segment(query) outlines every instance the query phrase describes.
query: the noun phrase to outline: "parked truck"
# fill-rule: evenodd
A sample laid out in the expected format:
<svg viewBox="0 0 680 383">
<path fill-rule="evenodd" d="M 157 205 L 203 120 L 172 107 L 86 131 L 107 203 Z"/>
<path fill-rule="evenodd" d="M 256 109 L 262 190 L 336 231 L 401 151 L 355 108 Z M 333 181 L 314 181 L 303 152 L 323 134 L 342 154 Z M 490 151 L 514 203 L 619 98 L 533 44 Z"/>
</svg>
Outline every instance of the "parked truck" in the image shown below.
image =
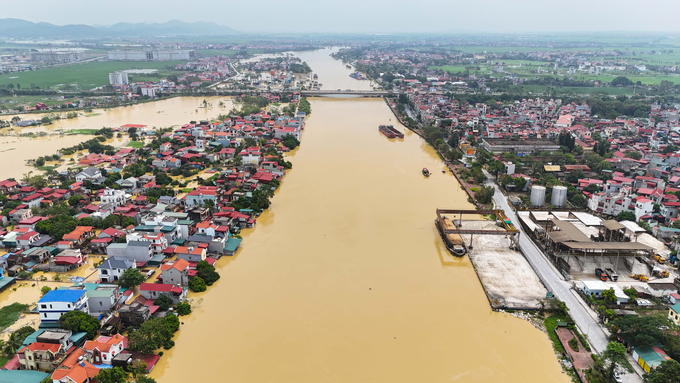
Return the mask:
<svg viewBox="0 0 680 383">
<path fill-rule="evenodd" d="M 618 275 L 615 271 L 610 268 L 606 268 L 606 271 L 610 279 L 614 282 L 618 281 Z"/>
<path fill-rule="evenodd" d="M 595 275 L 603 281 L 607 281 L 608 280 L 608 276 L 607 273 L 600 268 L 596 268 L 595 271 Z"/>
</svg>

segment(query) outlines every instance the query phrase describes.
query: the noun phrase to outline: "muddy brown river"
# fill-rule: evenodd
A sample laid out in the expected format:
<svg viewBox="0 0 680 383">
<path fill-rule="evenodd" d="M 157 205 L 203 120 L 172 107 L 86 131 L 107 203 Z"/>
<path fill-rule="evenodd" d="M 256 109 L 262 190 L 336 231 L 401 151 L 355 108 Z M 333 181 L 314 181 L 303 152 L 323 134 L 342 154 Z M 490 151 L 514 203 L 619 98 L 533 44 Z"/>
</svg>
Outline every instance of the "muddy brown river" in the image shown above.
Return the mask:
<svg viewBox="0 0 680 383">
<path fill-rule="evenodd" d="M 222 278 L 205 293 L 190 294 L 194 312 L 185 317 L 174 348 L 166 351 L 151 375 L 161 383 L 211 382 L 345 382 L 570 382 L 562 372 L 547 336 L 527 322 L 492 311 L 468 258 L 453 258 L 444 247 L 433 223 L 436 207 L 471 208 L 453 175 L 442 173 L 443 163 L 424 141 L 397 123 L 383 99 L 311 98 L 312 111 L 303 134 L 301 147 L 287 157 L 295 166 L 285 178 L 269 210 L 263 213 L 254 229 L 244 230 L 242 247 L 235 257 L 223 257 L 217 264 Z M 141 114 L 106 112 L 108 118 L 93 125 L 100 127 L 136 123 L 163 126 L 182 124 L 199 117 L 196 99 L 187 98 L 140 106 Z M 344 65 L 327 57 L 329 50 L 301 53 L 323 84 L 339 88 L 368 89 L 368 81 L 356 86 Z M 403 140 L 390 140 L 378 132 L 377 125 L 390 123 L 407 134 Z M 172 120 L 154 112 L 160 109 L 173 114 Z M 421 168 L 428 167 L 433 176 L 424 179 Z"/>
</svg>

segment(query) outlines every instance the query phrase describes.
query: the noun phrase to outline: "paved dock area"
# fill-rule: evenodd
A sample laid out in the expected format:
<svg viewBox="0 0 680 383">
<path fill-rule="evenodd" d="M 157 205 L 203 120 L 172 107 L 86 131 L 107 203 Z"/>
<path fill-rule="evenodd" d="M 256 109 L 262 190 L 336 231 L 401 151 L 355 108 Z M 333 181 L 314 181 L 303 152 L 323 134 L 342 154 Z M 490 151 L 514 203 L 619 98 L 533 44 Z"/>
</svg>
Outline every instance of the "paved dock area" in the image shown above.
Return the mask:
<svg viewBox="0 0 680 383">
<path fill-rule="evenodd" d="M 547 291 L 536 274 L 522 254 L 518 251 L 510 248 L 512 242 L 506 235 L 473 235 L 473 249 L 468 253 L 491 304 L 492 308 L 525 309 L 533 309 L 540 308 L 540 300 L 546 296 Z M 502 230 L 493 221 L 463 221 L 464 229 Z M 463 239 L 468 247 L 470 243 L 470 236 L 464 234 Z"/>
</svg>

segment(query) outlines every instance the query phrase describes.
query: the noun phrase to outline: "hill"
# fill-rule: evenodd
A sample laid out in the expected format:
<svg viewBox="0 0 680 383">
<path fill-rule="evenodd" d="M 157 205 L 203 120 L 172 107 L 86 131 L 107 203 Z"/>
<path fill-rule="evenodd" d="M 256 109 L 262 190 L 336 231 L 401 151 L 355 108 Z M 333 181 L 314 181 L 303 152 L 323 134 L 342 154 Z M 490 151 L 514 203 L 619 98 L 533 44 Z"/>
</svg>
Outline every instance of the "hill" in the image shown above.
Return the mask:
<svg viewBox="0 0 680 383">
<path fill-rule="evenodd" d="M 111 26 L 99 26 L 95 27 L 81 24 L 73 24 L 60 26 L 48 23 L 36 23 L 19 19 L 6 18 L 0 20 L 0 36 L 18 38 L 72 38 L 105 37 L 148 36 L 155 36 L 190 35 L 203 36 L 210 35 L 214 36 L 231 35 L 240 33 L 229 27 L 211 22 L 199 22 L 189 23 L 177 20 L 173 20 L 165 23 L 118 23 Z"/>
</svg>

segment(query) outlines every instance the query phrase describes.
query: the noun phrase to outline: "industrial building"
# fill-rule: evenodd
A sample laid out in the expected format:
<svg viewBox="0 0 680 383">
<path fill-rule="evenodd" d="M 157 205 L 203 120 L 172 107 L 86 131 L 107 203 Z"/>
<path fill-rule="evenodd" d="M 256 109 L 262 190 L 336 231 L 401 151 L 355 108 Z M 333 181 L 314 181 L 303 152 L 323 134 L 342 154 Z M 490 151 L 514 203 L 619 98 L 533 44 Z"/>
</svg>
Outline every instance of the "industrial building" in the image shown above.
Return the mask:
<svg viewBox="0 0 680 383">
<path fill-rule="evenodd" d="M 72 51 L 53 51 L 44 50 L 40 51 L 31 53 L 31 61 L 38 62 L 42 62 L 55 64 L 60 63 L 67 63 L 77 61 L 80 59 L 79 53 Z"/>
<path fill-rule="evenodd" d="M 493 154 L 500 154 L 506 152 L 514 153 L 519 155 L 546 152 L 552 153 L 559 150 L 560 146 L 554 142 L 546 139 L 522 139 L 500 138 L 482 138 L 482 147 Z"/>
<path fill-rule="evenodd" d="M 108 56 L 109 60 L 120 61 L 167 61 L 190 60 L 195 58 L 195 52 L 192 50 L 114 50 L 108 52 Z"/>
<path fill-rule="evenodd" d="M 604 269 L 609 268 L 620 273 L 625 270 L 635 274 L 649 274 L 645 265 L 636 260 L 636 256 L 649 257 L 656 253 L 655 248 L 648 241 L 647 234 L 642 234 L 633 227 L 629 227 L 633 222 L 619 222 L 612 220 L 605 221 L 588 213 L 582 212 L 560 211 L 527 211 L 518 213 L 522 225 L 527 231 L 553 260 L 558 267 L 573 276 L 581 274 L 592 276 L 597 268 Z"/>
</svg>

